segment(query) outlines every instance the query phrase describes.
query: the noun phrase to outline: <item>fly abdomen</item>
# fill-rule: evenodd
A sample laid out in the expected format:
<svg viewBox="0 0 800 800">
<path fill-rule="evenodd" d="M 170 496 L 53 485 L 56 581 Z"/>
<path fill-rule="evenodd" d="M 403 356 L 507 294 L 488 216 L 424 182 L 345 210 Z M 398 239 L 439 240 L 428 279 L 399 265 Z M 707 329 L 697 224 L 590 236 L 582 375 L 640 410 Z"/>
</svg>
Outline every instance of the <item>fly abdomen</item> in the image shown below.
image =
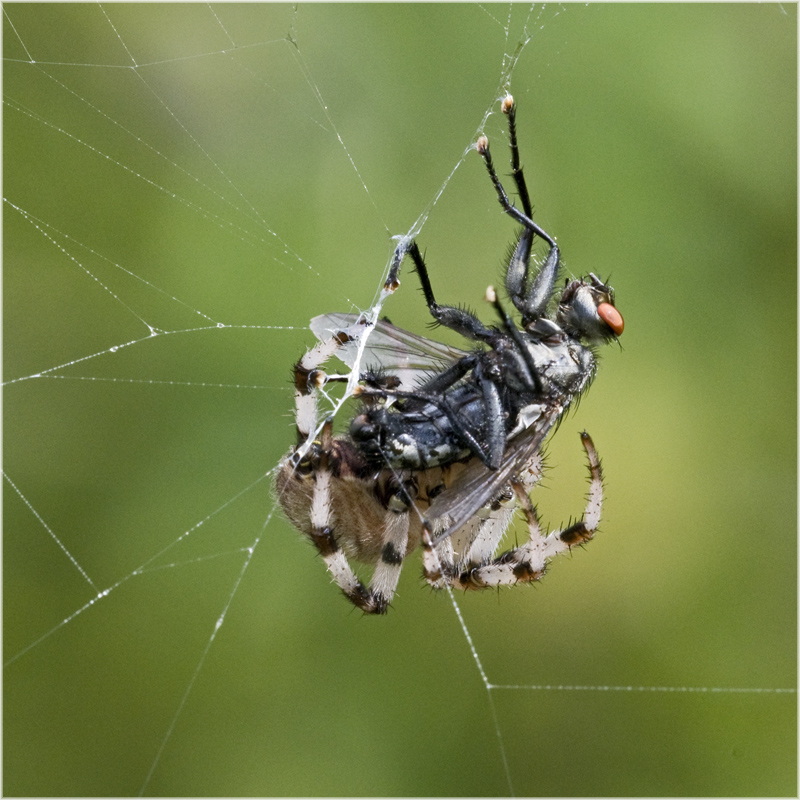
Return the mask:
<svg viewBox="0 0 800 800">
<path fill-rule="evenodd" d="M 379 467 L 391 466 L 396 469 L 426 469 L 459 460 L 470 455 L 470 450 L 454 431 L 447 416 L 433 406 L 428 409 L 411 414 L 383 409 L 371 409 L 355 417 L 351 425 L 350 435 L 361 451 Z"/>
</svg>

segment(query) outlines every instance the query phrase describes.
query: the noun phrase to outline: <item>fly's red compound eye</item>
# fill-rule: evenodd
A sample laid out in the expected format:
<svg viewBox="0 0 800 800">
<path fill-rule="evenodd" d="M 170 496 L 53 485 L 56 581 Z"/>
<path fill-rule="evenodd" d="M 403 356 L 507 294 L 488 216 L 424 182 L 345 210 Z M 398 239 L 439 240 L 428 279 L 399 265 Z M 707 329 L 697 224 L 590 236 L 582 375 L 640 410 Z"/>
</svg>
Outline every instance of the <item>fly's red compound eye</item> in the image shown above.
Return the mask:
<svg viewBox="0 0 800 800">
<path fill-rule="evenodd" d="M 621 315 L 615 307 L 609 303 L 600 303 L 597 308 L 598 316 L 609 326 L 616 336 L 620 336 L 624 329 L 624 321 Z"/>
</svg>

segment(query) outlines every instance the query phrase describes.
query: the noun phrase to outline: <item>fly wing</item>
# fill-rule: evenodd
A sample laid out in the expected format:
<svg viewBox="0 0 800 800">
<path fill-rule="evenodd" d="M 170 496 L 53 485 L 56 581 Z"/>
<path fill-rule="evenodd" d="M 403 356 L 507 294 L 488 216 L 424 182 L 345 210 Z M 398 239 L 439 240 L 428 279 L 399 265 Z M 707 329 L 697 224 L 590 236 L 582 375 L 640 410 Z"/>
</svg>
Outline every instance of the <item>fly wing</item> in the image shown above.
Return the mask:
<svg viewBox="0 0 800 800">
<path fill-rule="evenodd" d="M 564 410 L 562 404 L 555 404 L 544 411 L 540 419 L 516 437 L 507 445 L 502 465 L 496 470 L 489 469 L 479 458 L 473 458 L 449 487 L 436 497 L 425 514 L 426 519 L 433 524 L 439 518 L 449 517 L 447 530 L 437 532 L 435 544 L 452 534 L 495 498 L 533 457 L 539 449 L 544 439 Z"/>
<path fill-rule="evenodd" d="M 361 370 L 384 370 L 401 380 L 401 390 L 407 391 L 416 388 L 433 372 L 438 372 L 451 363 L 470 353 L 411 333 L 381 320 L 372 329 L 358 314 L 332 313 L 312 318 L 310 325 L 311 330 L 320 341 L 325 341 L 338 334 L 345 333 L 349 339 L 336 351 L 336 356 L 349 367 L 353 368 L 361 339 L 368 335 L 361 362 Z"/>
</svg>

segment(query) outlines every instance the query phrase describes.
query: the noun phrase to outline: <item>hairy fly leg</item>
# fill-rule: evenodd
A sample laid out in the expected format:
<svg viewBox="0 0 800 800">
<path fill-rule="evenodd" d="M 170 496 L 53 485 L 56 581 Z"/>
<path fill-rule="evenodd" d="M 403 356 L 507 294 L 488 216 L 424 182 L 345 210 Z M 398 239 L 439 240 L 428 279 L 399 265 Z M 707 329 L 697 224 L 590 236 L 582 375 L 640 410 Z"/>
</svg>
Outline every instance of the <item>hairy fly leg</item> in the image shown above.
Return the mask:
<svg viewBox="0 0 800 800">
<path fill-rule="evenodd" d="M 507 95 L 503 102 L 503 110 L 509 116 L 512 135 L 512 173 L 523 203 L 524 211 L 520 211 L 512 204 L 495 171 L 489 148 L 489 142 L 486 136 L 479 137 L 476 147 L 483 159 L 501 205 L 506 213 L 525 227 L 511 259 L 507 276 L 507 288 L 514 304 L 523 315 L 523 328 L 544 314 L 554 290 L 560 264 L 560 255 L 555 240 L 531 219 L 531 208 L 526 185 L 519 162 L 518 149 L 516 145 L 515 105 L 511 96 Z M 532 234 L 538 235 L 548 243 L 550 249 L 544 264 L 534 280 L 526 287 L 529 269 Z"/>
<path fill-rule="evenodd" d="M 521 313 L 525 313 L 525 296 L 530 266 L 531 249 L 535 232 L 528 227 L 523 227 L 513 251 L 510 256 L 506 274 L 506 288 L 512 301 Z M 533 212 L 529 194 L 521 165 L 516 130 L 516 106 L 511 96 L 507 94 L 502 103 L 502 110 L 508 118 L 512 174 L 525 215 L 532 219 Z"/>
<path fill-rule="evenodd" d="M 415 241 L 408 247 L 408 252 L 414 263 L 430 313 L 438 323 L 455 331 L 466 338 L 479 341 L 490 342 L 495 338 L 496 331 L 486 327 L 475 315 L 464 309 L 440 304 L 436 302 L 432 288 L 427 267 Z"/>
</svg>

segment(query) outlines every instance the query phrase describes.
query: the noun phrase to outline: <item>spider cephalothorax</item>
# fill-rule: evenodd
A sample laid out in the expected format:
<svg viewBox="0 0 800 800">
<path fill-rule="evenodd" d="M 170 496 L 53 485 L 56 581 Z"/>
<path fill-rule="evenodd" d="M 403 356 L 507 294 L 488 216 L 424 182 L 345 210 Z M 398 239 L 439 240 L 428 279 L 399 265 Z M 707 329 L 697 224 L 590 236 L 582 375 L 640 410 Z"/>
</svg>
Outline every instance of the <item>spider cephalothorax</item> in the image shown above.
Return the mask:
<svg viewBox="0 0 800 800">
<path fill-rule="evenodd" d="M 614 290 L 594 275 L 565 283 L 553 315 L 547 315 L 561 263 L 556 241 L 533 221 L 531 204 L 519 160 L 513 99 L 507 94 L 501 108 L 508 117 L 512 173 L 523 210 L 512 205 L 495 172 L 485 135 L 476 142 L 504 211 L 523 226 L 508 262 L 505 285 L 510 299 L 522 317 L 517 328 L 490 286 L 486 293 L 500 320 L 498 325 L 486 326 L 470 311 L 436 303 L 425 262 L 415 242 L 404 240 L 396 247 L 385 289 L 395 290 L 404 256 L 411 256 L 432 318 L 475 343 L 473 351 L 459 350 L 381 322 L 373 325 L 355 314 L 329 314 L 313 319 L 311 328 L 321 341 L 295 365 L 297 445 L 282 462 L 276 482 L 280 502 L 289 519 L 314 542 L 339 587 L 352 602 L 367 613 L 384 613 L 394 593 L 404 557 L 422 543 L 425 579 L 437 589 L 449 585 L 470 589 L 539 580 L 549 558 L 591 538 L 599 523 L 602 500 L 602 479 L 599 461 L 588 433 L 581 436 L 591 469 L 589 497 L 583 519 L 564 530 L 543 535 L 528 495 L 540 478 L 542 441 L 574 400 L 588 387 L 597 369 L 593 347 L 616 339 L 623 332 L 623 319 L 614 306 Z M 352 367 L 360 356 L 358 395 L 364 401 L 347 434 L 334 436 L 330 419 L 318 431 L 317 394 L 325 384 L 342 376 L 327 376 L 320 368 L 333 354 Z M 519 507 L 527 519 L 530 535 L 526 543 L 495 557 L 500 541 Z M 548 244 L 548 253 L 538 272 L 530 270 L 532 243 L 537 236 Z M 376 566 L 368 587 L 354 574 L 348 558 Z"/>
</svg>

